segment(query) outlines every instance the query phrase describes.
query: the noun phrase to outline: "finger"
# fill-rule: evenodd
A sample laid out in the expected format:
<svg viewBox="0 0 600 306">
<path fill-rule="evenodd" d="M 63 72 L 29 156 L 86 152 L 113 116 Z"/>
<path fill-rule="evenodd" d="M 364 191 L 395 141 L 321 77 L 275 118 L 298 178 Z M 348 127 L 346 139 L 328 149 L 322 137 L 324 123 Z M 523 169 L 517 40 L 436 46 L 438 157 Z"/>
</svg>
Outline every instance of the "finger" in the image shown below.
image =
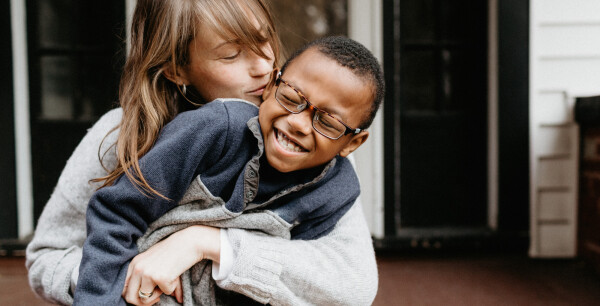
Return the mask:
<svg viewBox="0 0 600 306">
<path fill-rule="evenodd" d="M 135 304 L 139 304 L 140 298 L 139 300 L 138 291 L 140 287 L 140 282 L 141 282 L 139 274 L 132 271 L 132 275 L 130 277 L 128 285 L 127 285 L 124 297 L 127 302 L 130 303 Z"/>
<path fill-rule="evenodd" d="M 125 297 L 125 293 L 126 294 L 129 282 L 130 279 L 132 274 L 132 266 L 131 262 L 128 266 L 127 274 L 126 275 L 126 279 L 124 285 L 123 291 L 122 292 L 122 296 Z"/>
<path fill-rule="evenodd" d="M 178 278 L 170 281 L 159 281 L 155 283 L 156 286 L 162 290 L 162 292 L 163 292 L 168 295 L 172 295 L 175 289 L 177 282 Z"/>
<path fill-rule="evenodd" d="M 144 302 L 154 296 L 154 292 L 156 287 L 156 285 L 153 280 L 148 277 L 142 276 L 140 285 L 138 293 L 139 298 Z"/>
<path fill-rule="evenodd" d="M 155 290 L 150 298 L 142 299 L 138 296 L 137 295 L 135 300 L 126 300 L 128 304 L 135 305 L 151 305 L 155 304 L 160 301 L 160 297 L 163 293 L 159 289 L 155 289 Z"/>
<path fill-rule="evenodd" d="M 153 292 L 151 297 L 150 298 L 146 298 L 144 299 L 140 298 L 141 305 L 152 305 L 160 301 L 160 298 L 163 293 L 158 287 L 156 287 Z"/>
<path fill-rule="evenodd" d="M 181 280 L 179 277 L 177 281 L 176 287 L 173 294 L 174 294 L 178 303 L 182 304 L 183 302 L 183 294 L 182 289 Z"/>
</svg>

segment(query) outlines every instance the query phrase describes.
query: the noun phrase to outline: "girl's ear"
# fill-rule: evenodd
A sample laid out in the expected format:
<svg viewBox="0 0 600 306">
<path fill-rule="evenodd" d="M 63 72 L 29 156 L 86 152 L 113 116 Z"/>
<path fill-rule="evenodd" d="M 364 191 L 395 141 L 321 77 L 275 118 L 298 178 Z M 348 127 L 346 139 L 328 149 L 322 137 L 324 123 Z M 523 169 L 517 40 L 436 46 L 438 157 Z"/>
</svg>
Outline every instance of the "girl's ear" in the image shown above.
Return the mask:
<svg viewBox="0 0 600 306">
<path fill-rule="evenodd" d="M 363 144 L 367 139 L 369 135 L 368 131 L 361 131 L 361 132 L 353 136 L 351 140 L 339 153 L 340 156 L 345 157 L 346 157 L 355 150 Z"/>
<path fill-rule="evenodd" d="M 165 63 L 163 66 L 163 72 L 166 78 L 177 85 L 185 85 L 189 84 L 185 72 L 181 69 L 177 69 L 173 64 L 169 63 Z"/>
<path fill-rule="evenodd" d="M 264 91 L 263 92 L 263 101 L 267 99 L 275 86 L 277 79 L 279 75 L 280 71 L 278 68 L 275 68 L 272 72 L 270 78 L 270 79 L 266 86 Z"/>
</svg>

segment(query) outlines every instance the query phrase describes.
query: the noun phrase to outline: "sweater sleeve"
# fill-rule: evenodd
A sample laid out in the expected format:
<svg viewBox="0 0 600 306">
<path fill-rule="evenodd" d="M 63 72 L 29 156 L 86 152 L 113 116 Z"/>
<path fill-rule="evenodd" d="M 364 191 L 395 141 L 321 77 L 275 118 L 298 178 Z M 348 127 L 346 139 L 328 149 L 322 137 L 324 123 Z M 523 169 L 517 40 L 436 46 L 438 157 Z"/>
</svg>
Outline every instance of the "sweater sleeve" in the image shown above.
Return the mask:
<svg viewBox="0 0 600 306">
<path fill-rule="evenodd" d="M 362 205 L 359 197 L 356 202 L 328 234 L 315 240 L 288 240 L 264 235 L 260 233 L 235 229 L 228 229 L 229 238 L 236 255 L 232 270 L 226 278 L 216 282 L 222 288 L 246 295 L 259 302 L 274 305 L 371 305 L 375 297 L 378 286 L 378 274 L 371 237 L 362 210 Z"/>
<path fill-rule="evenodd" d="M 222 103 L 213 102 L 198 110 L 182 113 L 164 127 L 153 148 L 140 159 L 140 169 L 148 183 L 166 198 L 144 193 L 126 177 L 122 176 L 112 185 L 98 190 L 90 200 L 86 214 L 87 230 L 87 238 L 84 244 L 75 298 L 75 304 L 98 305 L 126 305 L 121 296 L 129 262 L 138 252 L 136 242 L 145 232 L 150 224 L 176 205 L 183 196 L 193 178 L 204 169 L 204 165 L 212 165 L 216 163 L 223 149 L 228 129 L 227 112 Z"/>
<path fill-rule="evenodd" d="M 113 145 L 117 137 L 118 131 L 107 134 L 110 130 L 118 125 L 122 115 L 121 109 L 115 109 L 106 114 L 90 129 L 74 151 L 61 174 L 57 184 L 38 221 L 35 233 L 26 250 L 26 262 L 30 286 L 37 295 L 49 302 L 60 304 L 73 304 L 73 299 L 70 290 L 71 279 L 74 271 L 78 270 L 81 254 L 81 248 L 85 239 L 85 212 L 89 199 L 95 190 L 99 187 L 99 183 L 89 183 L 91 179 L 104 176 L 108 173 L 99 162 L 98 152 L 104 153 L 103 164 L 109 169 L 113 169 L 116 163 L 116 158 Z"/>
</svg>

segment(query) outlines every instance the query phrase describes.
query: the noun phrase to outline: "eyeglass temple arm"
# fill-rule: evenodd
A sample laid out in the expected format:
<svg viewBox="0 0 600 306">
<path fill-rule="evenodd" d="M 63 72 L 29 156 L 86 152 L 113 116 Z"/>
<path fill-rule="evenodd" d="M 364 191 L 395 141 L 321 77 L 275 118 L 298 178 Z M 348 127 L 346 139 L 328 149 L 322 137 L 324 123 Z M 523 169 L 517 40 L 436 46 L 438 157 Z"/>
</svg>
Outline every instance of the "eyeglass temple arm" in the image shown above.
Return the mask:
<svg viewBox="0 0 600 306">
<path fill-rule="evenodd" d="M 355 129 L 352 129 L 348 127 L 347 128 L 347 129 L 344 135 L 351 134 L 355 135 L 358 134 L 364 130 L 359 128 Z"/>
</svg>

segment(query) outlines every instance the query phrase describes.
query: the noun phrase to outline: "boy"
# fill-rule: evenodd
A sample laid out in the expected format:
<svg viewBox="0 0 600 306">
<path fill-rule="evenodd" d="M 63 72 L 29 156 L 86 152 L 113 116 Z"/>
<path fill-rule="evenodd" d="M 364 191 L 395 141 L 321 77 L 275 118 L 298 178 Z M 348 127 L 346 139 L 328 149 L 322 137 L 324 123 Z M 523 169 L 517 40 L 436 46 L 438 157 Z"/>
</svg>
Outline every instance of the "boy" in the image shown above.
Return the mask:
<svg viewBox="0 0 600 306">
<path fill-rule="evenodd" d="M 280 73 L 275 73 L 263 96 L 265 100 L 259 108 L 242 100 L 214 101 L 197 110 L 181 114 L 165 127 L 155 146 L 139 162 L 147 181 L 166 198 L 148 198 L 127 179 L 120 178 L 114 185 L 99 190 L 91 199 L 87 213 L 88 237 L 85 243 L 74 303 L 97 304 L 124 304 L 121 295 L 128 263 L 138 252 L 135 242 L 148 230 L 150 224 L 161 217 L 172 215 L 177 202 L 195 209 L 195 220 L 187 218 L 184 222 L 261 230 L 293 239 L 314 239 L 328 233 L 353 203 L 359 192 L 358 180 L 346 157 L 368 139 L 368 132 L 363 130 L 371 124 L 383 96 L 383 82 L 380 67 L 371 53 L 358 43 L 344 37 L 329 37 L 311 43 L 295 53 L 285 64 Z M 197 192 L 196 196 L 183 195 L 189 187 Z M 149 231 L 158 230 L 154 223 Z"/>
</svg>

